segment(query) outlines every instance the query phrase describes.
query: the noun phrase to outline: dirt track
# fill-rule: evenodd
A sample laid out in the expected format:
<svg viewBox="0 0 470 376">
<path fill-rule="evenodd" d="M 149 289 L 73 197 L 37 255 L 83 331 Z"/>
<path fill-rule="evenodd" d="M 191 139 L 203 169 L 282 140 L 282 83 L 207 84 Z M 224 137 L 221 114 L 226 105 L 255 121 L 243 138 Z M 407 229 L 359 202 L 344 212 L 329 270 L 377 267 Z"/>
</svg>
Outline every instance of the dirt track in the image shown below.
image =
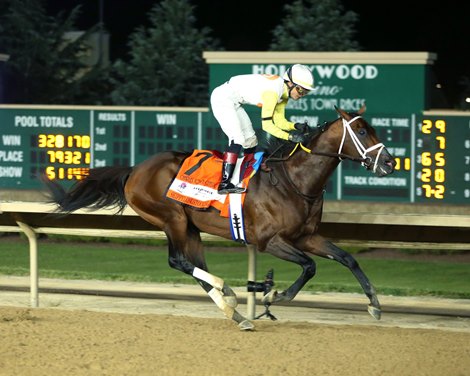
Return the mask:
<svg viewBox="0 0 470 376">
<path fill-rule="evenodd" d="M 364 311 L 353 313 L 347 311 L 292 307 L 273 307 L 273 312 L 279 317 L 279 321 L 257 320 L 255 332 L 241 332 L 234 323 L 223 316 L 212 303 L 182 301 L 51 294 L 41 294 L 41 308 L 26 308 L 29 301 L 29 293 L 1 291 L 0 300 L 0 376 L 34 376 L 145 375 L 258 376 L 346 375 L 429 376 L 467 376 L 470 368 L 470 318 L 453 318 L 449 324 L 437 317 L 397 314 L 398 319 L 391 318 L 392 313 L 386 313 L 381 321 L 375 321 Z M 399 328 L 403 320 L 413 327 Z M 316 322 L 306 321 L 315 315 Z"/>
<path fill-rule="evenodd" d="M 240 332 L 229 320 L 152 315 L 121 314 L 100 312 L 0 307 L 0 375 L 141 375 L 287 375 L 406 375 L 465 376 L 470 368 L 470 333 L 463 333 L 434 330 L 322 325 L 310 323 L 259 321 L 255 332 Z"/>
</svg>

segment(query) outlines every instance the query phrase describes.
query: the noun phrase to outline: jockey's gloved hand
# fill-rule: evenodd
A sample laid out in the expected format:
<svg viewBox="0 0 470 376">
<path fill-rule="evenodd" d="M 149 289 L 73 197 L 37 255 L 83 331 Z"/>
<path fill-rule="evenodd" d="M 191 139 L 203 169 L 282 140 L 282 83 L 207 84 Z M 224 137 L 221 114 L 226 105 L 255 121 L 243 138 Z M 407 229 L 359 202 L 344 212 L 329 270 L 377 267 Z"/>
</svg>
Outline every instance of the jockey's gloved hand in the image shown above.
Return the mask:
<svg viewBox="0 0 470 376">
<path fill-rule="evenodd" d="M 308 123 L 306 121 L 303 123 L 295 123 L 294 125 L 295 129 L 301 132 L 302 133 L 307 133 L 308 129 Z"/>
<path fill-rule="evenodd" d="M 304 143 L 306 140 L 306 136 L 299 131 L 298 130 L 294 130 L 289 133 L 288 140 L 295 143 Z"/>
</svg>

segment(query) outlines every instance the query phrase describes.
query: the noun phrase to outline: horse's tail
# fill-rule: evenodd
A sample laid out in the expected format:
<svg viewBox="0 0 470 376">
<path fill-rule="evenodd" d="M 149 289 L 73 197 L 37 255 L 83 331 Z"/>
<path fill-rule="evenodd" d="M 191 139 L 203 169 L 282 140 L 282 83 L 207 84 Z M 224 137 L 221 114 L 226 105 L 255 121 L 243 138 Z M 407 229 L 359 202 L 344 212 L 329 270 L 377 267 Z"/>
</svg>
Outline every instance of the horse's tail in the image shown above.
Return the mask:
<svg viewBox="0 0 470 376">
<path fill-rule="evenodd" d="M 49 193 L 49 202 L 58 205 L 58 211 L 62 212 L 69 213 L 82 208 L 99 209 L 107 207 L 118 209 L 118 213 L 122 212 L 127 204 L 124 191 L 124 187 L 133 167 L 101 167 L 88 170 L 89 174 L 82 180 L 77 181 L 69 190 L 65 190 L 61 185 L 44 177 L 43 181 Z"/>
</svg>

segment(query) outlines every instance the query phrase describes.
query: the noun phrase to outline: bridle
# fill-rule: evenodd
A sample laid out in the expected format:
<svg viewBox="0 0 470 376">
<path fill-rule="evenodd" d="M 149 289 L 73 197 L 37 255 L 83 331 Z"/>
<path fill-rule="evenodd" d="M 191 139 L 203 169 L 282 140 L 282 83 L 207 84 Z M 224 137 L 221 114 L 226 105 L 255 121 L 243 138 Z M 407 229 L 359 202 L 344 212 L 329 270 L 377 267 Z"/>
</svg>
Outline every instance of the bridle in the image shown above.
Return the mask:
<svg viewBox="0 0 470 376">
<path fill-rule="evenodd" d="M 344 145 L 346 135 L 346 131 L 348 132 L 358 153 L 362 156 L 363 160 L 361 164 L 367 168 L 369 168 L 372 160 L 368 155 L 368 153 L 374 150 L 379 148 L 372 171 L 375 173 L 376 172 L 378 159 L 384 148 L 384 146 L 382 143 L 378 143 L 368 148 L 364 147 L 354 132 L 351 127 L 351 123 L 360 118 L 362 116 L 357 116 L 352 119 L 348 121 L 342 118 L 343 126 L 343 134 L 341 142 L 339 149 L 338 154 L 341 154 L 342 149 Z"/>
<path fill-rule="evenodd" d="M 365 148 L 351 128 L 351 124 L 362 116 L 357 116 L 348 121 L 342 117 L 343 129 L 343 133 L 341 142 L 337 153 L 329 153 L 312 151 L 300 143 L 299 142 L 289 155 L 289 158 L 294 153 L 298 146 L 306 152 L 310 154 L 327 156 L 339 158 L 341 160 L 348 159 L 355 162 L 360 162 L 361 165 L 369 169 L 373 159 L 367 154 L 376 149 L 379 149 L 372 171 L 376 172 L 378 160 L 380 155 L 385 147 L 382 143 L 378 143 L 368 148 Z M 361 158 L 354 157 L 342 153 L 347 132 L 349 134 L 356 149 Z"/>
<path fill-rule="evenodd" d="M 314 155 L 318 155 L 339 158 L 341 161 L 345 159 L 361 163 L 361 165 L 369 169 L 371 168 L 372 158 L 368 154 L 374 150 L 379 149 L 372 170 L 375 174 L 379 157 L 384 148 L 383 143 L 378 143 L 368 148 L 365 148 L 352 129 L 351 124 L 362 116 L 357 116 L 348 121 L 342 117 L 343 129 L 343 133 L 340 145 L 337 153 L 333 153 L 313 151 L 300 143 L 297 143 L 293 149 L 286 158 L 278 158 L 268 157 L 266 161 L 277 162 L 281 162 L 288 160 L 295 152 L 299 147 L 307 153 Z M 355 157 L 342 153 L 347 133 L 349 134 L 358 153 L 361 157 Z M 313 201 L 317 199 L 319 195 L 313 196 L 307 195 L 299 191 L 297 187 L 288 174 L 283 163 L 281 163 L 282 167 L 287 178 L 297 194 L 309 201 Z M 271 154 L 274 155 L 280 147 Z"/>
<path fill-rule="evenodd" d="M 343 136 L 337 153 L 313 151 L 300 143 L 298 142 L 286 158 L 271 157 L 284 145 L 281 145 L 267 157 L 266 162 L 280 162 L 288 160 L 295 152 L 299 147 L 308 154 L 325 156 L 338 158 L 341 160 L 347 159 L 359 163 L 369 169 L 372 159 L 366 154 L 380 147 L 378 154 L 379 157 L 385 146 L 381 143 L 376 144 L 368 148 L 364 147 L 352 129 L 351 124 L 362 116 L 357 116 L 348 121 L 342 118 L 343 128 Z M 342 151 L 345 142 L 346 132 L 348 132 L 358 153 L 361 157 L 354 157 L 350 155 L 342 153 Z M 373 169 L 373 173 L 377 169 L 377 157 Z"/>
</svg>

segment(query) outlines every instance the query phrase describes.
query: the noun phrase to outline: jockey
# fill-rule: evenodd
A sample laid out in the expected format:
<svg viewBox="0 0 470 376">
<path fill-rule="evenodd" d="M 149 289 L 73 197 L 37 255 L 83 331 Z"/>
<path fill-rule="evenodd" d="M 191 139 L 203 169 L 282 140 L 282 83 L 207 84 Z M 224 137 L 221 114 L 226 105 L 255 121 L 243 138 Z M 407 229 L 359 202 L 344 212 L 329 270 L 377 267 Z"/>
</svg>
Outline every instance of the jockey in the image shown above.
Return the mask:
<svg viewBox="0 0 470 376">
<path fill-rule="evenodd" d="M 285 119 L 285 108 L 289 99 L 297 100 L 306 95 L 314 88 L 314 78 L 312 72 L 304 65 L 296 64 L 288 68 L 282 78 L 276 75 L 250 74 L 234 76 L 229 81 L 214 89 L 211 95 L 211 103 L 212 111 L 223 131 L 228 136 L 228 146 L 223 154 L 222 180 L 218 188 L 218 194 L 235 193 L 243 193 L 245 188 L 236 186 L 230 182 L 240 151 L 244 149 L 244 164 L 252 159 L 258 141 L 250 119 L 248 115 L 242 106 L 246 104 L 255 105 L 261 108 L 262 129 L 273 136 L 278 138 L 295 142 L 304 142 L 305 138 L 303 134 L 306 130 L 307 124 L 301 123 L 293 123 Z"/>
</svg>

